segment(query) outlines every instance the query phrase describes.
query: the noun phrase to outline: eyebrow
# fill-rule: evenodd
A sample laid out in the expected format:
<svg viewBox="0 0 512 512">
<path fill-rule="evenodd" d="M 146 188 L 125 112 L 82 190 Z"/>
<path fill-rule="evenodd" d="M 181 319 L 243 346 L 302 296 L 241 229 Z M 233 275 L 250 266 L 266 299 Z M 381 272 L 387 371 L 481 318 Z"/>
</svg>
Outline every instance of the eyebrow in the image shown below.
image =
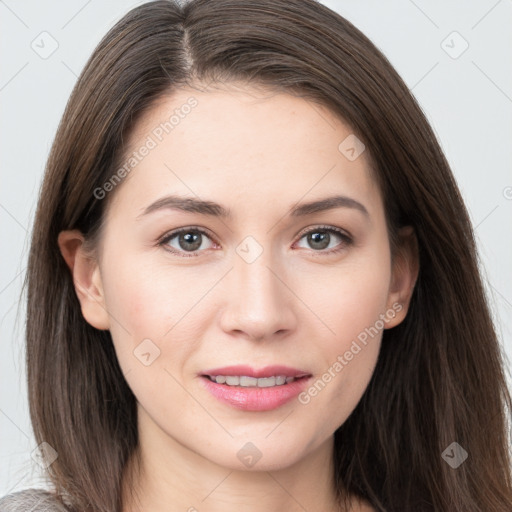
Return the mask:
<svg viewBox="0 0 512 512">
<path fill-rule="evenodd" d="M 141 214 L 137 216 L 137 220 L 149 214 L 160 210 L 169 209 L 200 214 L 204 215 L 224 218 L 226 219 L 232 216 L 230 209 L 212 201 L 171 195 L 160 198 L 145 208 Z M 337 195 L 305 203 L 297 204 L 289 209 L 288 215 L 294 217 L 304 216 L 323 211 L 339 208 L 351 208 L 359 211 L 369 218 L 369 213 L 365 206 L 354 199 L 344 196 Z"/>
</svg>

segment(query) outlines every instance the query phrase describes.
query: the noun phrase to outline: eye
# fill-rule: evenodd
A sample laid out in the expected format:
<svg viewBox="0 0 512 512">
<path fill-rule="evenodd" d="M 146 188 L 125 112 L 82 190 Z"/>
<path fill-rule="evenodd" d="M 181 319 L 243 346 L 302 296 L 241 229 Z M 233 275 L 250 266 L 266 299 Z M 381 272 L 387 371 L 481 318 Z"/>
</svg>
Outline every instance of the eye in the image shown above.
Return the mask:
<svg viewBox="0 0 512 512">
<path fill-rule="evenodd" d="M 194 227 L 187 227 L 172 232 L 165 235 L 158 241 L 158 245 L 164 246 L 166 250 L 184 257 L 192 257 L 199 256 L 201 251 L 210 248 L 205 241 L 213 239 L 205 230 Z M 340 229 L 329 226 L 318 226 L 302 234 L 299 241 L 305 238 L 307 242 L 315 252 L 333 254 L 345 249 L 354 242 L 352 239 Z M 335 239 L 337 238 L 342 241 L 333 247 L 329 248 L 333 239 L 333 234 Z"/>
<path fill-rule="evenodd" d="M 204 230 L 198 228 L 190 227 L 175 231 L 166 235 L 159 241 L 159 245 L 164 246 L 171 252 L 176 253 L 187 257 L 198 256 L 194 252 L 207 249 L 204 244 L 205 239 L 211 239 Z M 192 253 L 188 255 L 182 254 L 185 252 Z"/>
<path fill-rule="evenodd" d="M 325 252 L 330 254 L 338 252 L 344 249 L 353 243 L 352 238 L 339 229 L 337 228 L 326 226 L 318 226 L 301 235 L 300 241 L 301 240 L 306 237 L 306 241 L 315 252 Z M 333 233 L 335 238 L 339 238 L 341 242 L 334 246 L 335 248 L 330 247 L 331 250 L 327 250 L 333 240 Z"/>
</svg>

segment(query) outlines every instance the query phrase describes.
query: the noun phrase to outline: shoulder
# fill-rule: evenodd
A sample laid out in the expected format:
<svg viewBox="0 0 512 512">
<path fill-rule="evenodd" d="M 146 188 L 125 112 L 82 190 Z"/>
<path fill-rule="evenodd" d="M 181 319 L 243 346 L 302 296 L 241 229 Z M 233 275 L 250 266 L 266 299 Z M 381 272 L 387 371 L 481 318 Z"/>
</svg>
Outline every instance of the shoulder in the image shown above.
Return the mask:
<svg viewBox="0 0 512 512">
<path fill-rule="evenodd" d="M 0 498 L 0 512 L 25 512 L 29 511 L 34 512 L 69 512 L 69 509 L 67 508 L 56 499 L 55 495 L 48 491 L 40 489 L 26 489 Z"/>
</svg>

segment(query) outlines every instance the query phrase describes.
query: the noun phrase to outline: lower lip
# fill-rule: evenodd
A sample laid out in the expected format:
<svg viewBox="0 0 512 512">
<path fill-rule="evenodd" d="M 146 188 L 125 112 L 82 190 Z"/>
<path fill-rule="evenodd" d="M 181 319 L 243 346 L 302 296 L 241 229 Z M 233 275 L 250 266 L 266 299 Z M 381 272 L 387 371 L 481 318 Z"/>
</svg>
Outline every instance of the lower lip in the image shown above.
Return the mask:
<svg viewBox="0 0 512 512">
<path fill-rule="evenodd" d="M 201 378 L 207 390 L 214 396 L 221 401 L 241 410 L 250 411 L 266 411 L 278 408 L 295 398 L 306 386 L 311 377 L 304 377 L 287 384 L 265 388 L 230 386 L 213 382 L 207 377 L 202 376 Z"/>
</svg>

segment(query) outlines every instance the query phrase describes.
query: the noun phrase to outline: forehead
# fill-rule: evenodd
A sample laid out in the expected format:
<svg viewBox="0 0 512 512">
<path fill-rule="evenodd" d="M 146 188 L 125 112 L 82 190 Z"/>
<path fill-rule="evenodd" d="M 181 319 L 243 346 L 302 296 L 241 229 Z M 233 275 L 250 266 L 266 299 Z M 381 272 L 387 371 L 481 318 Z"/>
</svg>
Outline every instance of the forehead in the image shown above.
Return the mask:
<svg viewBox="0 0 512 512">
<path fill-rule="evenodd" d="M 122 165 L 130 169 L 115 195 L 115 202 L 125 202 L 139 208 L 166 192 L 217 200 L 225 204 L 257 208 L 255 212 L 278 203 L 291 203 L 336 192 L 365 198 L 374 204 L 379 198 L 379 193 L 370 174 L 367 156 L 364 151 L 356 159 L 348 158 L 343 151 L 354 136 L 350 127 L 326 108 L 309 100 L 290 94 L 257 88 L 241 87 L 233 84 L 206 90 L 191 88 L 181 88 L 160 99 L 138 121 L 130 134 Z"/>
</svg>

